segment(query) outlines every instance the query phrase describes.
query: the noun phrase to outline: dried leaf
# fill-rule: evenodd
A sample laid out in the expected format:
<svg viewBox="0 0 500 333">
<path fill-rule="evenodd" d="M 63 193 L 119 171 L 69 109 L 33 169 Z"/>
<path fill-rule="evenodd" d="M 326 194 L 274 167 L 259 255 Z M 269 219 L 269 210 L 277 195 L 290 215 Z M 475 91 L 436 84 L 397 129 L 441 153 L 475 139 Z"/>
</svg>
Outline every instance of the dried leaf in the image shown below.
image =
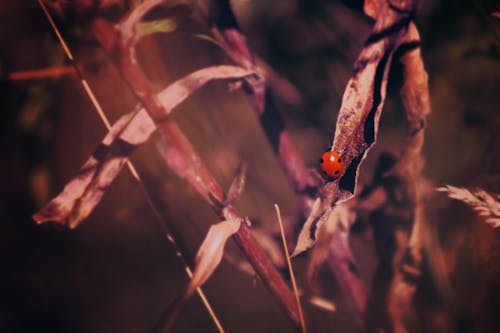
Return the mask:
<svg viewBox="0 0 500 333">
<path fill-rule="evenodd" d="M 318 271 L 325 261 L 330 251 L 330 245 L 333 234 L 338 231 L 347 235 L 351 224 L 354 222 L 356 215 L 352 209 L 346 204 L 342 203 L 343 204 L 337 204 L 332 210 L 328 218 L 320 228 L 317 242 L 315 247 L 311 252 L 307 267 L 307 276 L 309 285 L 316 289 L 317 284 L 314 281 Z M 310 245 L 313 245 L 312 239 Z M 333 246 L 341 246 L 337 244 Z"/>
<path fill-rule="evenodd" d="M 318 230 L 321 226 L 322 222 L 327 218 L 327 214 L 322 215 L 322 219 L 316 220 L 316 218 L 320 209 L 321 201 L 318 197 L 315 201 L 311 210 L 311 212 L 308 218 L 304 224 L 299 234 L 296 246 L 291 256 L 292 258 L 312 247 L 316 241 L 318 234 Z"/>
<path fill-rule="evenodd" d="M 370 149 L 376 141 L 381 112 L 385 101 L 388 73 L 394 52 L 404 42 L 409 25 L 412 19 L 412 11 L 418 0 L 405 2 L 406 8 L 394 8 L 385 1 L 378 1 L 376 9 L 377 17 L 374 27 L 354 65 L 354 73 L 348 83 L 344 93 L 341 108 L 337 119 L 335 135 L 332 146 L 332 150 L 339 153 L 344 160 L 345 170 L 338 180 L 327 182 L 318 190 L 319 207 L 311 212 L 301 233 L 314 243 L 316 230 L 335 203 L 347 200 L 354 195 L 360 166 Z M 304 246 L 299 234 L 298 248 L 293 251 L 295 256 L 312 245 Z"/>
<path fill-rule="evenodd" d="M 478 213 L 478 215 L 485 218 L 485 222 L 495 228 L 500 227 L 500 195 L 486 192 L 485 190 L 479 188 L 471 190 L 464 188 L 457 187 L 449 185 L 445 185 L 447 186 L 438 188 L 437 191 L 448 193 L 448 197 L 464 202 Z"/>
<path fill-rule="evenodd" d="M 203 163 L 197 156 L 197 154 L 193 154 L 194 150 L 189 142 L 182 133 L 180 128 L 172 123 L 167 121 L 162 124 L 165 128 L 162 132 L 162 141 L 159 142 L 159 149 L 163 157 L 167 163 L 178 176 L 187 180 L 201 194 L 210 202 L 216 201 L 217 205 L 222 205 L 224 201 L 223 195 L 219 194 L 221 191 L 215 180 L 208 171 Z M 247 70 L 240 67 L 223 65 L 211 67 L 195 72 L 191 74 L 189 80 L 181 81 L 177 81 L 170 89 L 168 94 L 160 94 L 158 98 L 163 107 L 168 111 L 171 107 L 171 100 L 183 99 L 189 96 L 195 89 L 213 79 L 237 79 L 256 74 L 253 70 Z"/>
<path fill-rule="evenodd" d="M 212 80 L 231 79 L 239 79 L 254 75 L 256 74 L 255 71 L 242 68 L 242 67 L 226 65 L 222 65 L 218 66 L 213 66 L 204 68 L 193 72 L 175 82 L 158 94 L 158 99 L 168 114 L 172 109 L 183 101 L 193 93 L 193 92 Z"/>
<path fill-rule="evenodd" d="M 139 145 L 147 140 L 155 128 L 153 123 L 145 111 L 141 111 L 122 116 L 111 129 L 95 152 L 80 170 L 76 177 L 69 182 L 58 196 L 51 201 L 37 213 L 33 215 L 33 219 L 38 223 L 53 221 L 66 225 L 71 228 L 75 228 L 85 218 L 89 215 L 100 201 L 105 191 L 121 169 L 132 151 Z"/>
<path fill-rule="evenodd" d="M 195 266 L 192 278 L 184 294 L 183 299 L 189 298 L 197 288 L 201 286 L 212 274 L 220 263 L 223 256 L 225 244 L 229 238 L 237 232 L 241 224 L 241 219 L 233 219 L 231 220 L 227 220 L 211 226 L 205 238 L 198 251 L 195 261 Z"/>
<path fill-rule="evenodd" d="M 246 173 L 247 167 L 245 163 L 242 163 L 239 167 L 237 173 L 232 182 L 227 193 L 226 204 L 234 202 L 241 194 L 244 188 L 246 176 Z"/>
<path fill-rule="evenodd" d="M 37 213 L 33 215 L 33 219 L 38 223 L 53 221 L 75 228 L 84 219 L 89 215 L 100 201 L 104 192 L 118 174 L 126 161 L 135 148 L 146 141 L 155 129 L 155 124 L 146 111 L 142 109 L 137 112 L 124 115 L 115 123 L 98 148 L 87 162 L 82 167 L 76 177 L 67 184 L 61 193 Z M 211 80 L 218 79 L 240 78 L 254 73 L 236 66 L 214 66 L 195 71 L 173 83 L 158 94 L 158 98 L 163 105 L 167 113 L 187 98 L 190 94 Z"/>
<path fill-rule="evenodd" d="M 138 23 L 136 27 L 137 31 L 138 39 L 148 35 L 158 33 L 168 33 L 176 30 L 180 23 L 180 19 L 175 17 L 167 18 L 148 22 L 142 22 Z"/>
</svg>

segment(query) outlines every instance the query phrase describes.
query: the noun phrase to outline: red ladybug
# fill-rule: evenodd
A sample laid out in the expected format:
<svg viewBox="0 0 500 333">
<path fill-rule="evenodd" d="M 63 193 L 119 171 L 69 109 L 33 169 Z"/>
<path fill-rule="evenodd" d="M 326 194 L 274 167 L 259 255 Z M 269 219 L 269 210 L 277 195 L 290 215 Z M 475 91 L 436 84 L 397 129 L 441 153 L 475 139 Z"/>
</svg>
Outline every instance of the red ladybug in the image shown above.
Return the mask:
<svg viewBox="0 0 500 333">
<path fill-rule="evenodd" d="M 319 166 L 323 174 L 329 178 L 334 179 L 338 178 L 342 173 L 344 169 L 344 162 L 340 155 L 336 152 L 332 151 L 327 151 L 321 155 Z"/>
</svg>

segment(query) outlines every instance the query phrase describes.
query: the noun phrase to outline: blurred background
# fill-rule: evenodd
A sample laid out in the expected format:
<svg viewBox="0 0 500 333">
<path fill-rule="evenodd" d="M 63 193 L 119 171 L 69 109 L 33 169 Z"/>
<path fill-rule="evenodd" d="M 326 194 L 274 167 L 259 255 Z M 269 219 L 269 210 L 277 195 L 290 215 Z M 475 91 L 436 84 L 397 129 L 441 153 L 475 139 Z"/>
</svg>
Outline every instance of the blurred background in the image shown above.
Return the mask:
<svg viewBox="0 0 500 333">
<path fill-rule="evenodd" d="M 0 259 L 0 332 L 150 332 L 169 303 L 182 292 L 188 281 L 182 267 L 137 184 L 125 168 L 94 213 L 76 229 L 71 231 L 54 224 L 36 225 L 30 216 L 57 194 L 93 152 L 106 132 L 69 64 L 36 0 L 0 1 L 0 102 L 3 118 L 1 122 Z M 432 104 L 424 150 L 426 177 L 436 185 L 478 186 L 500 194 L 500 19 L 490 14 L 500 11 L 499 1 L 446 1 L 424 0 L 415 20 L 422 37 L 422 53 L 429 75 Z M 362 13 L 362 1 L 232 0 L 233 9 L 254 53 L 294 86 L 300 94 L 282 94 L 277 104 L 307 165 L 315 169 L 318 157 L 330 143 L 342 96 L 354 62 L 373 23 Z M 439 195 L 429 210 L 432 217 L 436 256 L 444 261 L 429 259 L 415 296 L 412 332 L 495 332 L 500 308 L 500 252 L 498 232 L 482 222 L 467 207 Z M 173 113 L 179 123 L 221 183 L 227 188 L 241 160 L 249 164 L 246 190 L 236 206 L 253 220 L 253 227 L 266 235 L 277 231 L 273 203 L 278 203 L 286 216 L 297 213 L 297 203 L 242 91 L 231 92 L 226 82 L 213 82 L 195 93 Z M 153 138 L 132 156 L 149 191 L 190 262 L 210 225 L 217 222 L 216 216 L 188 185 L 177 179 L 160 158 Z M 203 289 L 228 332 L 292 332 L 296 330 L 258 279 L 225 260 Z M 175 32 L 145 38 L 139 46 L 139 61 L 158 90 L 194 70 L 211 65 L 232 63 L 217 46 L 194 35 L 210 33 L 209 28 L 182 11 L 176 14 L 186 17 Z M 99 101 L 112 121 L 133 109 L 136 101 L 114 67 L 77 14 L 62 9 L 66 1 L 49 1 L 50 8 Z M 360 183 L 370 183 L 380 153 L 399 153 L 405 145 L 406 116 L 398 94 L 403 80 L 399 63 L 393 63 L 378 141 L 361 169 Z M 318 276 L 326 298 L 337 305 L 334 313 L 305 304 L 305 309 L 314 332 L 360 332 L 352 318 L 347 303 L 327 268 Z M 183 309 L 174 328 L 174 332 L 217 332 L 198 297 L 192 297 Z M 351 239 L 363 279 L 369 286 L 378 262 L 371 233 L 353 231 Z M 127 5 L 121 1 L 103 1 L 97 6 L 109 20 L 122 16 Z M 304 280 L 307 255 L 294 260 L 299 282 Z M 235 262 L 241 260 L 238 250 L 230 243 L 228 252 Z M 32 70 L 47 69 L 49 74 L 36 78 Z"/>
</svg>

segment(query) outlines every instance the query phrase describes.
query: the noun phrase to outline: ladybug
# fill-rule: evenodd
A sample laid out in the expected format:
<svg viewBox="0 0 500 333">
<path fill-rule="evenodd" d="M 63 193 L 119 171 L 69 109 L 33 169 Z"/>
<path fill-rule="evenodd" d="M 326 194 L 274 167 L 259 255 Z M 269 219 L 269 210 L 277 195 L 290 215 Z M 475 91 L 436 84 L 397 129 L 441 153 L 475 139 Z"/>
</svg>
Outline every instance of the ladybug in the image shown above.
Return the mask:
<svg viewBox="0 0 500 333">
<path fill-rule="evenodd" d="M 344 162 L 340 155 L 336 152 L 332 151 L 327 151 L 321 155 L 319 163 L 320 168 L 322 172 L 327 178 L 331 179 L 335 179 L 339 177 L 342 173 L 344 169 Z"/>
</svg>

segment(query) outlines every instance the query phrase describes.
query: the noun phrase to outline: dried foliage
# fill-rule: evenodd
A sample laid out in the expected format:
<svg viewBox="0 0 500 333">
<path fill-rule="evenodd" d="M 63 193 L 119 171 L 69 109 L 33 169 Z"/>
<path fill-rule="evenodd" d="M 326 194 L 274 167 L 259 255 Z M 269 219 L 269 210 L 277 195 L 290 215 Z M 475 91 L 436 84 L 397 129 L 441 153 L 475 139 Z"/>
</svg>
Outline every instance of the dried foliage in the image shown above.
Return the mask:
<svg viewBox="0 0 500 333">
<path fill-rule="evenodd" d="M 150 1 L 142 4 L 122 19 L 120 23 L 115 27 L 105 20 L 97 19 L 92 22 L 92 30 L 102 46 L 114 60 L 128 85 L 155 123 L 163 139 L 162 154 L 169 166 L 173 169 L 175 173 L 186 179 L 210 204 L 218 216 L 226 220 L 243 220 L 242 216 L 227 200 L 227 196 L 213 175 L 176 122 L 165 112 L 168 106 L 164 105 L 161 100 L 155 98 L 150 82 L 136 60 L 136 48 L 137 38 L 135 26 L 158 2 Z M 263 250 L 249 232 L 247 224 L 242 223 L 233 238 L 242 250 L 267 287 L 273 294 L 278 302 L 285 310 L 291 319 L 298 324 L 300 320 L 297 306 L 294 302 L 292 293 Z M 235 184 L 242 183 L 236 179 Z M 238 185 L 233 186 L 238 189 Z M 239 193 L 239 189 L 234 192 Z"/>
<path fill-rule="evenodd" d="M 92 156 L 82 167 L 76 177 L 70 181 L 59 195 L 50 202 L 39 212 L 32 217 L 38 223 L 53 221 L 75 228 L 84 219 L 89 215 L 100 201 L 105 191 L 116 177 L 129 157 L 137 147 L 147 141 L 155 129 L 155 124 L 144 109 L 138 108 L 139 110 L 123 116 L 116 122 Z M 192 73 L 174 83 L 158 94 L 158 99 L 164 107 L 167 114 L 196 90 L 211 80 L 220 79 L 235 79 L 247 76 L 253 73 L 238 67 L 230 66 L 217 66 L 202 69 Z M 196 170 L 182 169 L 194 177 L 196 177 Z"/>
<path fill-rule="evenodd" d="M 155 185 L 142 184 L 147 199 L 162 222 L 190 279 L 181 296 L 171 302 L 156 328 L 169 331 L 192 295 L 207 281 L 225 258 L 251 275 L 256 273 L 274 300 L 284 311 L 292 324 L 304 331 L 322 327 L 306 317 L 317 315 L 309 308 L 302 314 L 300 297 L 329 312 L 348 311 L 351 321 L 349 328 L 373 332 L 443 331 L 461 328 L 459 317 L 465 310 L 455 306 L 454 273 L 462 247 L 472 246 L 454 224 L 431 224 L 429 212 L 434 208 L 435 186 L 423 176 L 425 131 L 431 110 L 428 78 L 420 48 L 420 37 L 414 19 L 421 0 L 365 0 L 363 10 L 373 21 L 371 30 L 362 47 L 359 42 L 365 35 L 354 31 L 355 22 L 370 26 L 359 11 L 340 3 L 306 4 L 300 0 L 267 4 L 263 30 L 256 39 L 246 37 L 255 30 L 244 31 L 245 25 L 258 26 L 247 12 L 233 12 L 233 7 L 250 5 L 222 0 L 212 2 L 179 0 L 119 1 L 110 0 L 101 3 L 56 1 L 49 4 L 60 20 L 67 20 L 66 13 L 74 15 L 78 24 L 75 35 L 96 39 L 109 58 L 80 64 L 70 55 L 71 67 L 55 61 L 57 67 L 13 72 L 4 76 L 13 82 L 47 79 L 81 79 L 91 99 L 95 98 L 84 77 L 96 75 L 98 81 L 105 79 L 99 66 L 113 67 L 128 90 L 135 109 L 121 112 L 95 151 L 59 194 L 32 216 L 37 224 L 53 221 L 73 229 L 89 217 L 138 147 L 143 146 L 157 133 L 160 141 L 151 146 L 158 150 L 161 160 L 182 182 L 171 184 L 146 175 Z M 189 98 L 189 110 L 202 92 L 194 94 L 210 81 L 230 81 L 231 99 L 239 99 L 237 107 L 230 103 L 232 112 L 252 129 L 244 110 L 248 105 L 255 115 L 257 131 L 261 129 L 269 144 L 271 157 L 279 162 L 284 178 L 270 172 L 263 182 L 246 183 L 256 179 L 254 161 L 247 161 L 246 147 L 226 165 L 225 154 L 212 153 L 212 147 L 200 154 L 204 137 L 185 127 L 181 114 L 172 117 L 172 111 Z M 324 118 L 315 118 L 314 111 L 300 112 L 295 108 L 314 110 L 320 103 L 307 92 L 308 80 L 288 82 L 288 75 L 304 76 L 301 62 L 334 49 L 341 61 L 355 64 L 352 73 L 343 73 L 340 64 L 324 74 L 329 96 L 343 78 L 348 78 L 339 109 L 330 148 L 344 159 L 345 168 L 337 179 L 322 179 L 304 163 L 320 140 L 300 127 L 295 144 L 287 125 L 289 114 L 296 129 L 296 118 L 319 126 L 313 130 L 318 135 Z M 164 220 L 159 211 L 195 210 L 188 201 L 178 207 L 154 206 L 173 192 L 176 200 L 184 200 L 177 184 L 184 184 L 204 200 L 196 203 L 210 208 L 215 214 L 194 218 L 205 226 L 183 223 L 180 229 L 208 230 L 197 250 L 192 272 L 183 257 L 184 245 L 178 246 L 169 230 L 171 221 Z M 477 212 L 491 228 L 473 224 L 492 233 L 500 226 L 500 195 L 477 188 L 469 189 L 447 185 L 436 189 L 452 198 L 463 202 Z M 398 146 L 399 155 L 371 150 L 377 141 L 382 110 L 395 104 L 405 109 L 408 127 L 406 140 L 394 145 L 396 129 L 391 129 L 390 146 Z M 269 196 L 287 198 L 285 225 L 279 219 L 285 257 L 279 245 L 276 226 L 269 227 L 269 214 L 251 200 L 242 203 L 249 187 Z M 176 77 L 167 84 L 156 82 L 155 63 L 146 65 L 142 51 L 151 51 L 175 64 L 182 63 Z M 191 66 L 196 52 L 183 59 L 167 48 L 180 40 L 187 43 L 211 43 L 198 49 L 211 52 L 199 66 Z M 288 245 L 295 246 L 293 252 L 298 273 L 307 259 L 304 276 L 298 275 L 299 288 L 291 271 L 293 293 L 283 271 L 286 259 L 291 270 Z M 49 193 L 46 166 L 33 176 L 33 186 L 42 188 L 36 199 L 46 202 Z M 35 127 L 42 108 L 49 108 L 46 102 L 29 104 L 36 116 L 24 115 L 20 121 L 25 132 Z M 490 44 L 488 51 L 464 52 L 463 58 L 485 56 L 490 61 L 498 61 L 498 45 Z M 429 311 L 420 301 L 424 296 L 432 300 L 427 303 L 448 302 L 448 308 L 428 318 Z M 266 46 L 264 41 L 273 44 L 273 25 L 285 27 L 285 46 Z M 489 260 L 494 257 L 495 236 L 489 235 L 479 251 Z M 291 6 L 298 17 L 289 22 L 279 19 L 279 6 Z M 480 9 L 486 27 L 494 28 L 498 13 Z M 198 111 L 203 122 L 220 123 L 201 103 Z M 438 118 L 443 109 L 459 109 L 459 103 L 449 105 L 437 93 Z M 245 257 L 238 257 L 226 243 L 232 238 Z M 277 195 L 270 188 L 284 180 L 289 186 Z M 399 79 L 402 83 L 399 100 L 390 93 Z M 430 283 L 436 296 L 419 295 Z M 369 152 L 380 155 L 376 166 L 367 158 Z M 436 78 L 434 89 L 452 90 Z M 434 44 L 432 32 L 423 30 L 429 46 Z M 496 157 L 490 154 L 486 163 L 493 170 Z M 291 54 L 288 60 L 272 57 L 281 52 Z M 285 234 L 296 236 L 296 241 L 286 243 Z M 334 102 L 321 105 L 331 113 Z M 322 19 L 311 18 L 315 11 L 322 12 Z M 326 264 L 330 275 L 325 277 L 321 268 Z M 488 272 L 488 279 L 495 281 L 496 273 Z M 435 69 L 443 65 L 431 57 Z M 485 296 L 470 299 L 493 301 Z M 214 319 L 220 332 L 224 330 L 218 320 Z M 492 128 L 497 123 L 482 119 Z M 487 143 L 491 147 L 498 142 L 493 139 Z M 440 142 L 431 136 L 432 145 Z M 373 180 L 368 180 L 373 165 Z M 448 323 L 457 318 L 455 327 Z M 243 298 L 244 307 L 251 303 Z M 307 288 L 300 288 L 303 279 Z M 219 171 L 229 178 L 223 180 Z"/>
<path fill-rule="evenodd" d="M 408 219 L 413 219 L 407 232 L 408 242 L 399 243 L 392 259 L 394 276 L 388 290 L 382 291 L 383 299 L 387 299 L 386 315 L 387 321 L 380 323 L 368 322 L 368 327 L 378 327 L 397 332 L 405 332 L 404 318 L 408 311 L 417 283 L 422 257 L 423 246 L 421 237 L 425 222 L 422 199 L 425 192 L 425 186 L 420 178 L 423 162 L 421 155 L 424 138 L 423 130 L 430 110 L 427 74 L 424 68 L 419 49 L 420 40 L 415 26 L 411 21 L 412 12 L 416 7 L 416 3 L 406 4 L 407 7 L 395 9 L 393 4 L 368 0 L 365 4 L 365 12 L 376 20 L 374 30 L 369 37 L 356 63 L 354 74 L 347 86 L 341 110 L 338 117 L 332 150 L 341 154 L 348 168 L 338 182 L 328 183 L 321 188 L 313 209 L 300 234 L 294 254 L 298 254 L 314 244 L 322 221 L 326 220 L 331 212 L 330 206 L 351 197 L 354 193 L 360 165 L 369 149 L 375 143 L 381 111 L 385 97 L 388 71 L 392 57 L 400 58 L 404 67 L 405 79 L 401 94 L 407 113 L 407 117 L 410 124 L 409 140 L 399 162 L 384 177 L 397 177 L 401 183 L 403 193 L 408 200 L 403 210 L 414 210 Z M 366 291 L 357 274 L 351 267 L 355 267 L 355 261 L 347 242 L 349 232 L 337 230 L 327 236 L 327 244 L 331 244 L 329 256 L 330 267 L 345 291 L 353 301 L 357 321 L 361 325 L 365 315 Z M 390 197 L 384 193 L 391 188 L 380 188 L 381 192 L 373 191 L 376 195 L 370 196 L 372 203 L 354 201 L 351 205 L 378 207 Z M 399 13 L 390 22 L 385 21 L 392 11 Z"/>
<path fill-rule="evenodd" d="M 396 4 L 385 1 L 377 1 L 369 9 L 377 8 L 376 19 L 374 27 L 354 65 L 354 72 L 345 89 L 341 108 L 337 119 L 335 135 L 332 143 L 331 150 L 339 153 L 344 160 L 345 170 L 337 181 L 328 181 L 318 189 L 318 197 L 302 231 L 293 253 L 294 257 L 309 248 L 315 243 L 317 226 L 327 219 L 331 209 L 337 202 L 345 201 L 354 195 L 360 165 L 366 157 L 368 151 L 376 141 L 380 116 L 385 99 L 388 73 L 394 53 L 406 39 L 406 35 L 414 12 L 419 1 L 400 2 Z"/>
<path fill-rule="evenodd" d="M 212 274 L 222 260 L 225 245 L 228 239 L 236 233 L 240 227 L 241 220 L 238 219 L 232 220 L 223 221 L 211 226 L 204 240 L 198 250 L 195 261 L 195 268 L 190 282 L 182 298 L 186 299 L 194 293 L 195 289 L 200 287 Z"/>
<path fill-rule="evenodd" d="M 447 193 L 449 197 L 460 201 L 466 204 L 476 211 L 478 215 L 484 218 L 485 222 L 496 228 L 500 226 L 500 195 L 488 192 L 480 188 L 470 189 L 447 185 L 436 190 Z"/>
</svg>

